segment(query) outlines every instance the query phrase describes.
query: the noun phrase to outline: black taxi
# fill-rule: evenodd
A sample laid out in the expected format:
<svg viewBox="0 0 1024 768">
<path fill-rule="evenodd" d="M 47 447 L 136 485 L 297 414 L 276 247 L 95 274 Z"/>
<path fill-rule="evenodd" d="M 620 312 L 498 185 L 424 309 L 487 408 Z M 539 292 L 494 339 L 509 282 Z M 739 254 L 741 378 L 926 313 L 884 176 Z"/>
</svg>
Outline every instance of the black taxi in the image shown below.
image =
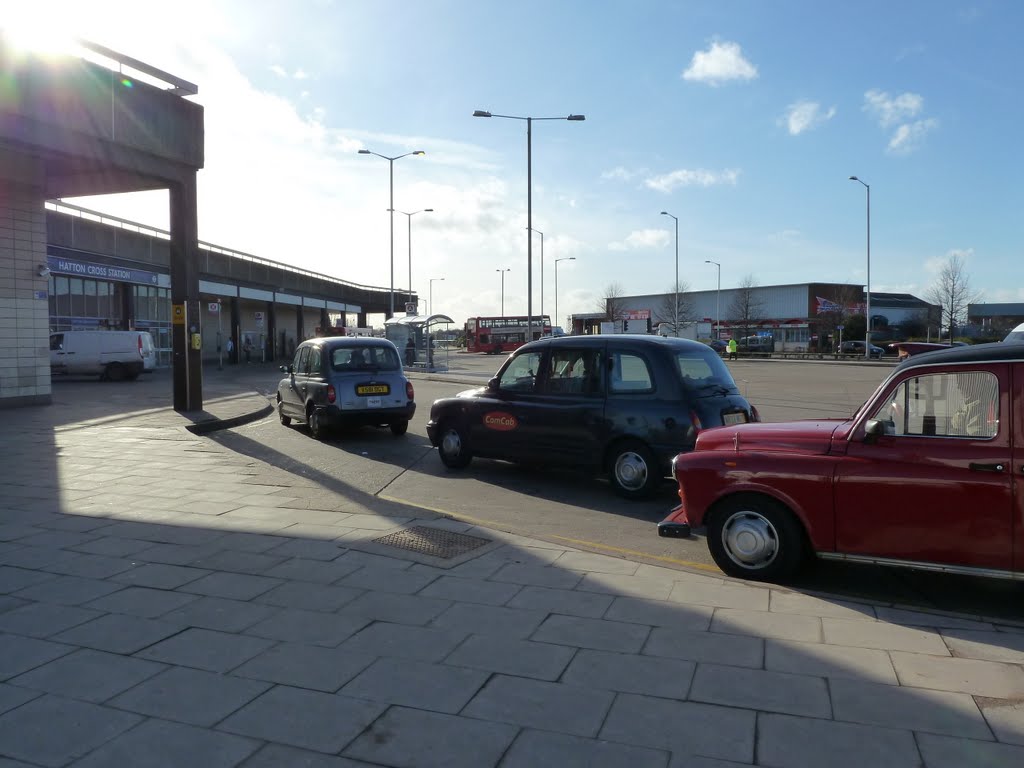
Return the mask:
<svg viewBox="0 0 1024 768">
<path fill-rule="evenodd" d="M 568 466 L 608 475 L 616 492 L 628 498 L 649 497 L 669 474 L 671 458 L 692 448 L 701 429 L 758 421 L 758 414 L 741 395 L 725 363 L 709 346 L 691 340 L 645 335 L 593 335 L 543 339 L 524 345 L 509 357 L 486 386 L 433 402 L 426 433 L 447 468 L 464 468 L 474 456 L 535 464 Z"/>
</svg>

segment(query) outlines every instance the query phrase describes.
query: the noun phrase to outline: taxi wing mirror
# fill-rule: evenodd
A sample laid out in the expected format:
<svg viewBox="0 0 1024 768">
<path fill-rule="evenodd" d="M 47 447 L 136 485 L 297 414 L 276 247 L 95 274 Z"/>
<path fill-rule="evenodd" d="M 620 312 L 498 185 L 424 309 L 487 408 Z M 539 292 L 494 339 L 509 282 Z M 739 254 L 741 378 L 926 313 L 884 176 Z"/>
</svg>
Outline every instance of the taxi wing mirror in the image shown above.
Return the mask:
<svg viewBox="0 0 1024 768">
<path fill-rule="evenodd" d="M 880 436 L 885 435 L 885 423 L 877 419 L 868 419 L 865 424 L 865 443 L 871 444 L 876 442 Z"/>
<path fill-rule="evenodd" d="M 487 385 L 487 389 L 491 391 L 497 391 L 499 388 L 499 381 L 498 377 L 493 377 L 488 380 Z"/>
<path fill-rule="evenodd" d="M 289 374 L 294 374 L 294 369 L 292 363 L 287 365 L 282 365 L 278 368 L 284 373 Z"/>
</svg>

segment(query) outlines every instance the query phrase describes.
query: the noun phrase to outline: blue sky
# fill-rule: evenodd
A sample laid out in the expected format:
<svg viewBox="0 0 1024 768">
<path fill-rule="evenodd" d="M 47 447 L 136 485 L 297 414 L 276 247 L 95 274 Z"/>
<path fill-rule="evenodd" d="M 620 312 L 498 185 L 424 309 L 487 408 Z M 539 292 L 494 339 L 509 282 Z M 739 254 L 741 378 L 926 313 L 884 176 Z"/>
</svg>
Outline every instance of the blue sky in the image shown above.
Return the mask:
<svg viewBox="0 0 1024 768">
<path fill-rule="evenodd" d="M 36 3 L 67 29 L 197 83 L 206 113 L 207 165 L 200 175 L 199 235 L 204 240 L 366 284 L 389 286 L 388 162 L 358 152 L 359 148 L 393 156 L 421 148 L 427 155 L 395 161 L 395 206 L 398 211 L 436 210 L 412 217 L 412 285 L 424 299 L 432 277 L 435 309 L 456 319 L 499 312 L 501 282 L 495 269 L 506 268 L 506 313 L 526 311 L 526 125 L 521 121 L 472 118 L 474 109 L 538 118 L 584 113 L 587 121 L 533 123 L 533 226 L 544 233 L 544 310 L 554 314 L 553 259 L 576 257 L 559 265 L 559 314 L 594 311 L 612 281 L 630 295 L 670 291 L 675 271 L 674 222 L 659 211 L 679 216 L 679 277 L 693 290 L 716 288 L 717 271 L 706 259 L 721 262 L 723 289 L 751 276 L 760 285 L 810 281 L 865 282 L 866 194 L 851 174 L 871 184 L 872 289 L 923 294 L 950 253 L 964 256 L 971 283 L 989 301 L 1024 301 L 1018 266 L 1021 254 L 1021 134 L 1024 6 L 1011 0 L 835 3 L 810 0 L 669 2 L 434 0 L 430 3 L 308 0 L 182 2 L 173 15 L 150 15 L 147 3 Z M 167 225 L 164 193 L 76 202 L 159 226 Z M 395 290 L 408 287 L 408 217 L 395 216 Z M 534 240 L 534 312 L 540 309 L 540 237 Z"/>
</svg>

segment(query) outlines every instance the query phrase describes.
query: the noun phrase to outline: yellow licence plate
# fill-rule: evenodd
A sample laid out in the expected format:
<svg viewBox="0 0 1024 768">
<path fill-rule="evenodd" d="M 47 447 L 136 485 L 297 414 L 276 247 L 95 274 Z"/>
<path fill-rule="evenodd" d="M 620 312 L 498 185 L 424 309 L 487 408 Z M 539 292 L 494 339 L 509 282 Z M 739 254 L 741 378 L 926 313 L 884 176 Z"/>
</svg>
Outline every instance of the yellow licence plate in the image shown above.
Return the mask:
<svg viewBox="0 0 1024 768">
<path fill-rule="evenodd" d="M 356 385 L 356 394 L 360 396 L 383 394 L 389 394 L 390 388 L 388 384 L 369 384 L 365 385 Z"/>
</svg>

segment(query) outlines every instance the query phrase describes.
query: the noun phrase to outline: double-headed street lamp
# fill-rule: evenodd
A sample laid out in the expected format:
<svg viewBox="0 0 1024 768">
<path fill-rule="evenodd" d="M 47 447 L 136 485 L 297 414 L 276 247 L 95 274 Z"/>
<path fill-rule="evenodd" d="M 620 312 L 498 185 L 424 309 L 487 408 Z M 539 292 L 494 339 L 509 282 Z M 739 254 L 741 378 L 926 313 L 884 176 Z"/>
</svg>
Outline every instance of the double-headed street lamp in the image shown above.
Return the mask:
<svg viewBox="0 0 1024 768">
<path fill-rule="evenodd" d="M 494 114 L 488 111 L 477 110 L 473 112 L 473 117 L 495 117 L 507 119 L 523 120 L 527 121 L 527 172 L 528 216 L 527 226 L 528 234 L 528 267 L 527 271 L 528 285 L 528 328 L 527 341 L 532 341 L 532 234 L 533 230 L 532 225 L 532 121 L 537 120 L 552 120 L 585 121 L 585 116 L 581 114 L 571 114 L 565 117 L 546 117 L 540 118 Z"/>
<path fill-rule="evenodd" d="M 716 330 L 715 339 L 720 341 L 720 299 L 721 277 L 721 264 L 712 260 L 705 260 L 705 263 L 717 265 L 718 275 L 716 299 Z"/>
<path fill-rule="evenodd" d="M 495 270 L 501 273 L 501 316 L 503 319 L 505 315 L 504 308 L 504 274 L 510 270 L 510 268 L 504 268 L 502 269 L 497 269 Z"/>
<path fill-rule="evenodd" d="M 429 208 L 411 212 L 397 211 L 407 216 L 408 224 L 408 249 L 409 289 L 408 302 L 411 303 L 413 298 L 411 256 L 411 217 L 422 212 L 433 212 L 433 208 Z"/>
<path fill-rule="evenodd" d="M 433 313 L 432 288 L 433 282 L 438 281 L 443 281 L 446 279 L 443 277 L 441 278 L 433 278 L 429 279 L 429 292 L 428 290 L 429 303 L 428 316 Z"/>
<path fill-rule="evenodd" d="M 389 176 L 390 196 L 389 200 L 390 224 L 390 306 L 389 318 L 394 316 L 394 211 L 393 194 L 394 190 L 393 175 L 393 165 L 395 160 L 411 155 L 424 155 L 425 151 L 419 150 L 405 153 L 401 155 L 392 157 L 383 155 L 366 149 L 360 149 L 357 153 L 377 156 L 389 161 Z"/>
<path fill-rule="evenodd" d="M 673 327 L 677 337 L 679 334 L 679 266 L 678 218 L 667 211 L 662 211 L 660 215 L 667 215 L 674 219 L 675 225 L 675 283 L 674 287 L 675 297 L 675 315 L 673 319 Z"/>
<path fill-rule="evenodd" d="M 556 258 L 554 262 L 554 269 L 555 283 L 554 287 L 555 295 L 555 318 L 554 325 L 558 325 L 558 263 L 567 260 L 575 260 L 575 257 L 564 257 L 560 258 Z"/>
<path fill-rule="evenodd" d="M 865 342 L 865 358 L 871 360 L 871 313 L 870 292 L 871 288 L 870 279 L 870 185 L 864 182 L 856 176 L 850 176 L 849 180 L 857 181 L 865 187 L 867 192 L 867 261 L 866 284 L 866 319 Z"/>
</svg>

